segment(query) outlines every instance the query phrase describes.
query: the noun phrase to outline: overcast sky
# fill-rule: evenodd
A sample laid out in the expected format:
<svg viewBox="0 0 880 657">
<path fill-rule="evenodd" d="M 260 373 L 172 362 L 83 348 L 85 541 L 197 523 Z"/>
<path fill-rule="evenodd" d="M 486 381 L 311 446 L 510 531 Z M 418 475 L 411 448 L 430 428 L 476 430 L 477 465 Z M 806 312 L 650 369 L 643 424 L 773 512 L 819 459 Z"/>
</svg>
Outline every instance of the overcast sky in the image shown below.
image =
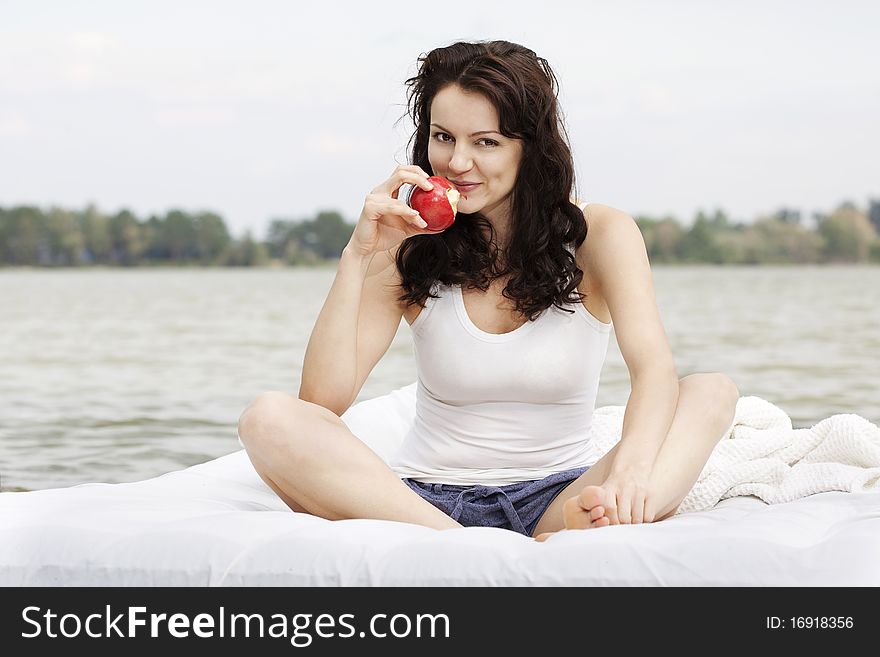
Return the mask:
<svg viewBox="0 0 880 657">
<path fill-rule="evenodd" d="M 217 211 L 237 236 L 249 229 L 261 237 L 271 218 L 308 218 L 323 210 L 338 210 L 350 221 L 357 219 L 365 195 L 407 159 L 408 118 L 394 125 L 405 112 L 405 79 L 415 73 L 419 54 L 458 40 L 503 39 L 522 43 L 550 61 L 561 83 L 560 99 L 573 148 L 580 198 L 621 208 L 630 214 L 673 215 L 688 224 L 697 210 L 723 209 L 740 221 L 787 206 L 809 213 L 830 210 L 846 199 L 865 207 L 869 198 L 880 198 L 880 45 L 880 2 L 687 2 L 567 1 L 434 2 L 150 1 L 41 2 L 0 0 L 0 206 L 30 204 L 78 209 L 93 201 L 106 214 L 126 207 L 142 218 L 174 208 Z"/>
</svg>

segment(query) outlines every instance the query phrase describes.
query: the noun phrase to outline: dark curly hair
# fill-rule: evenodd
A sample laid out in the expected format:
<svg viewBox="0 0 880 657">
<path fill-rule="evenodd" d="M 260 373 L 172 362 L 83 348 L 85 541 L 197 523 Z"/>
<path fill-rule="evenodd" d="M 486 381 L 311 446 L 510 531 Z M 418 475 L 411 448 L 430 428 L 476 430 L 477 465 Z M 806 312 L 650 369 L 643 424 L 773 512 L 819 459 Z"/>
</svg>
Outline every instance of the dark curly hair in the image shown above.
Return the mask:
<svg viewBox="0 0 880 657">
<path fill-rule="evenodd" d="M 551 304 L 572 313 L 561 304 L 581 302 L 586 296 L 576 290 L 584 275 L 565 245 L 581 246 L 588 232 L 582 211 L 569 200 L 574 186 L 574 163 L 557 105 L 557 80 L 547 61 L 523 46 L 506 41 L 460 42 L 420 55 L 418 75 L 408 79 L 407 108 L 415 126 L 410 161 L 433 176 L 428 157 L 431 103 L 438 92 L 453 83 L 465 92 L 481 94 L 493 104 L 499 114 L 500 132 L 507 137 L 522 140 L 522 159 L 511 195 L 511 233 L 504 257 L 500 254 L 491 222 L 480 213 L 458 213 L 455 223 L 441 234 L 412 236 L 402 243 L 395 257 L 404 293 L 397 300 L 424 308 L 425 302 L 435 281 L 486 291 L 493 279 L 511 275 L 502 295 L 515 302 L 516 311 L 533 322 Z"/>
</svg>

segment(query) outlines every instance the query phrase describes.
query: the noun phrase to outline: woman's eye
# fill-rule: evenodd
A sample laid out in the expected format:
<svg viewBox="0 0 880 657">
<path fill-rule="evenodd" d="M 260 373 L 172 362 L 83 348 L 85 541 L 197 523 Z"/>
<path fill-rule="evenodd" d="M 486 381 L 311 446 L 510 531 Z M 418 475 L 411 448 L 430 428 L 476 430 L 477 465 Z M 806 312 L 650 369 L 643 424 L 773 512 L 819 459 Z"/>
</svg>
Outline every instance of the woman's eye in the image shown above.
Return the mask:
<svg viewBox="0 0 880 657">
<path fill-rule="evenodd" d="M 450 143 L 444 138 L 449 137 L 450 142 L 452 139 L 448 134 L 444 133 L 436 133 L 434 137 L 442 143 Z M 497 146 L 498 144 L 496 141 L 486 138 L 479 140 L 479 142 L 485 142 L 485 146 Z"/>
</svg>

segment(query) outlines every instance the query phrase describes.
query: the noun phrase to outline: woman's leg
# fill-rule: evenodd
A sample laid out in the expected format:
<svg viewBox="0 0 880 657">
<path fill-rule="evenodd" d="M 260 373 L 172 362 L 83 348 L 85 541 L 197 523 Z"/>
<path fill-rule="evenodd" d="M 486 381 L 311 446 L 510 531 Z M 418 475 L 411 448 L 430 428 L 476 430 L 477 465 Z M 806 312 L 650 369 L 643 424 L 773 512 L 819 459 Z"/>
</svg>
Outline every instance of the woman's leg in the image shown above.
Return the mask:
<svg viewBox="0 0 880 657">
<path fill-rule="evenodd" d="M 655 518 L 644 520 L 649 523 L 671 516 L 696 482 L 714 448 L 733 420 L 739 394 L 733 382 L 725 375 L 717 373 L 702 373 L 686 376 L 679 381 L 680 388 L 678 402 L 671 426 L 658 454 L 651 474 L 650 493 L 660 503 Z M 616 515 L 610 514 L 607 518 L 599 500 L 603 494 L 598 489 L 608 476 L 617 451 L 616 445 L 592 467 L 563 490 L 548 507 L 535 529 L 534 536 L 567 528 L 587 528 L 619 523 Z"/>
<path fill-rule="evenodd" d="M 461 525 L 415 493 L 394 473 L 380 457 L 350 431 L 343 421 L 328 409 L 283 392 L 270 392 L 261 395 L 245 409 L 239 421 L 239 435 L 258 474 L 293 511 L 308 513 L 332 520 L 359 518 L 390 520 L 422 525 L 438 529 L 457 528 Z"/>
</svg>

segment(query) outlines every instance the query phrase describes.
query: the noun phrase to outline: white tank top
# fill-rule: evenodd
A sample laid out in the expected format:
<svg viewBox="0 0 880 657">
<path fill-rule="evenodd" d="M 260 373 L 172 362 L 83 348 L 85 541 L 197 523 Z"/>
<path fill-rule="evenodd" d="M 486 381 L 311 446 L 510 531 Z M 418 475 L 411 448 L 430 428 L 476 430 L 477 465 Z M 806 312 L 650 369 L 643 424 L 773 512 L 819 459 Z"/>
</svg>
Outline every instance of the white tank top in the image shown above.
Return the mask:
<svg viewBox="0 0 880 657">
<path fill-rule="evenodd" d="M 465 485 L 486 484 L 498 486 L 521 481 L 540 479 L 559 471 L 592 465 L 602 456 L 589 434 L 601 370 L 606 355 L 612 324 L 600 322 L 579 302 L 564 305 L 575 313 L 568 313 L 552 305 L 537 318 L 508 333 L 492 334 L 481 330 L 468 318 L 460 287 L 435 283 L 431 290 L 441 298 L 429 298 L 411 327 L 418 378 L 415 420 L 397 452 L 389 460 L 389 466 L 400 476 L 424 482 Z"/>
</svg>

